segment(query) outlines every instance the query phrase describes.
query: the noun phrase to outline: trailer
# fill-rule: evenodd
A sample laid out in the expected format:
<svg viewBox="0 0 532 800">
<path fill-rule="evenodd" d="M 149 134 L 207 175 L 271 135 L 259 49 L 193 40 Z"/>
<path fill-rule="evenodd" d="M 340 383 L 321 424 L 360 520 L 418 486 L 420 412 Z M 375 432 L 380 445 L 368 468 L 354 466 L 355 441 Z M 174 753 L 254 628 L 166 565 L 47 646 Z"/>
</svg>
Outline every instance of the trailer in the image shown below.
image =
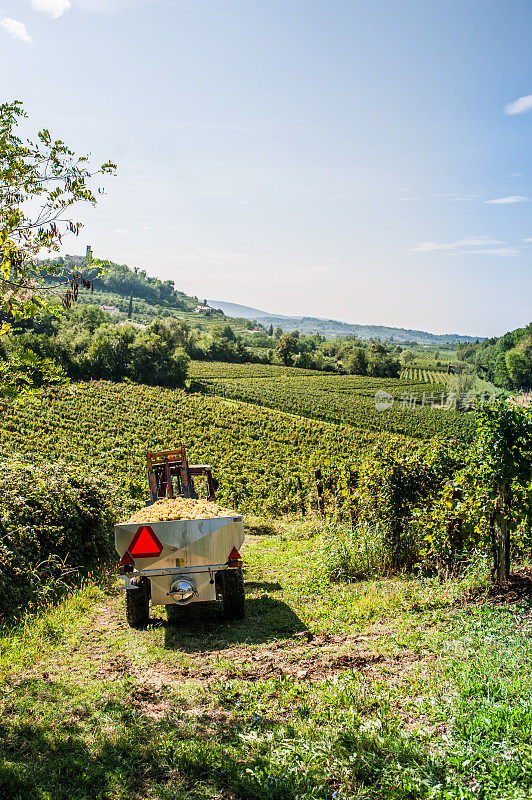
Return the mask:
<svg viewBox="0 0 532 800">
<path fill-rule="evenodd" d="M 242 561 L 239 551 L 244 541 L 243 515 L 234 515 L 199 519 L 176 519 L 154 522 L 123 523 L 115 526 L 115 547 L 120 557 L 119 573 L 125 583 L 125 606 L 127 623 L 133 627 L 143 627 L 148 623 L 150 606 L 185 607 L 195 603 L 222 599 L 226 619 L 242 619 L 245 612 L 244 587 Z M 181 497 L 199 500 L 201 489 L 199 484 L 203 483 L 203 497 L 214 502 L 217 483 L 213 477 L 210 465 L 188 465 L 185 450 L 182 446 L 178 450 L 147 453 L 148 482 L 150 489 L 150 505 L 160 499 Z"/>
</svg>

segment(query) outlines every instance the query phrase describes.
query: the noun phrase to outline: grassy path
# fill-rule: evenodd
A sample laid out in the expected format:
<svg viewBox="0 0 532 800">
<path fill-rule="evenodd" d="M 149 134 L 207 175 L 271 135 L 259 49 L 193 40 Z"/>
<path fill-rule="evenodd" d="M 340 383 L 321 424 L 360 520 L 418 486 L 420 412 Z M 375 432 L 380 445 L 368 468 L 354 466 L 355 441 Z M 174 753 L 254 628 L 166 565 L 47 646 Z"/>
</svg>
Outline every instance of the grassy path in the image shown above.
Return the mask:
<svg viewBox="0 0 532 800">
<path fill-rule="evenodd" d="M 90 583 L 49 611 L 0 640 L 0 745 L 4 759 L 0 779 L 0 797 L 15 800 L 156 799 L 165 800 L 329 798 L 522 798 L 531 796 L 531 756 L 522 749 L 532 723 L 527 600 L 508 607 L 463 606 L 463 586 L 397 579 L 331 587 L 319 572 L 320 539 L 300 525 L 252 520 L 245 550 L 248 615 L 244 622 L 225 623 L 216 604 L 194 606 L 170 626 L 161 612 L 144 632 L 129 629 L 123 620 L 123 592 L 112 582 Z"/>
</svg>

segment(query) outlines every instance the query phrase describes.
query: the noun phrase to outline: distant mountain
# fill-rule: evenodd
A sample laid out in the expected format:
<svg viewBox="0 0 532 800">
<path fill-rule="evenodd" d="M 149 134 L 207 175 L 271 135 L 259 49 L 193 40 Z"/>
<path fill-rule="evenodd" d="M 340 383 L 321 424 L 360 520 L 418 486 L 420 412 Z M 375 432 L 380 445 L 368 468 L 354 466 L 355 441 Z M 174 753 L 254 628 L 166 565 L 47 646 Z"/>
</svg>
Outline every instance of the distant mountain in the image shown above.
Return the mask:
<svg viewBox="0 0 532 800">
<path fill-rule="evenodd" d="M 208 303 L 211 308 L 221 309 L 227 317 L 242 318 L 250 320 L 255 320 L 259 318 L 263 319 L 272 316 L 279 317 L 279 315 L 274 315 L 264 311 L 251 307 L 234 303 L 222 301 L 213 301 L 208 301 Z"/>
<path fill-rule="evenodd" d="M 435 345 L 453 342 L 474 342 L 481 337 L 453 334 L 435 334 L 423 331 L 376 325 L 363 325 L 319 318 L 290 316 L 269 313 L 255 308 L 229 302 L 213 300 L 208 303 L 213 308 L 220 309 L 228 316 L 256 321 L 264 325 L 280 326 L 285 331 L 298 330 L 302 333 L 318 333 L 329 337 L 355 335 L 359 338 L 365 340 L 375 338 L 392 340 L 398 342 L 412 342 Z"/>
</svg>

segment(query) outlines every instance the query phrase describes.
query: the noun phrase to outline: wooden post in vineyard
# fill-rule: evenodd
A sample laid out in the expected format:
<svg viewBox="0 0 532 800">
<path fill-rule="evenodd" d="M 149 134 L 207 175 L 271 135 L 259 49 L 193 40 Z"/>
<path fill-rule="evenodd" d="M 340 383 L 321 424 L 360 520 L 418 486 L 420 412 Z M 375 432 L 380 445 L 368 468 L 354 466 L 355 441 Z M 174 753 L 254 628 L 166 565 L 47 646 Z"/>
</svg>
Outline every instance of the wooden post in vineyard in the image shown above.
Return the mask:
<svg viewBox="0 0 532 800">
<path fill-rule="evenodd" d="M 300 495 L 300 508 L 302 516 L 303 518 L 305 515 L 306 511 L 305 504 L 305 500 L 303 494 L 303 488 L 301 478 L 298 474 L 297 479 L 298 487 Z"/>
<path fill-rule="evenodd" d="M 499 488 L 499 495 L 496 506 L 494 518 L 495 526 L 495 552 L 496 556 L 494 566 L 496 579 L 499 584 L 507 584 L 510 573 L 510 534 L 507 521 L 508 505 L 508 493 L 506 485 Z"/>
<path fill-rule="evenodd" d="M 356 520 L 357 511 L 353 497 L 358 486 L 359 480 L 359 475 L 358 471 L 350 471 L 349 482 L 350 497 L 349 510 L 350 515 L 351 527 L 353 528 L 354 524 Z"/>
<path fill-rule="evenodd" d="M 325 510 L 323 492 L 322 474 L 321 469 L 317 468 L 314 472 L 317 494 L 317 510 L 319 515 L 323 517 Z"/>
</svg>

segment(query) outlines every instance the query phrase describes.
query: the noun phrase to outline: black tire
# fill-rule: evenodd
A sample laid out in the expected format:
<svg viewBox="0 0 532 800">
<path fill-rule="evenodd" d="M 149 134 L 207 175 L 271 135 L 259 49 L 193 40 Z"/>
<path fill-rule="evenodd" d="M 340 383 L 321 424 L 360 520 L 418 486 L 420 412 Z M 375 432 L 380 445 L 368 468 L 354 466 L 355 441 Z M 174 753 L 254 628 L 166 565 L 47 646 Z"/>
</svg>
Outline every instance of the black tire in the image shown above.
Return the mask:
<svg viewBox="0 0 532 800">
<path fill-rule="evenodd" d="M 242 569 L 234 569 L 230 568 L 220 573 L 220 583 L 224 609 L 224 614 L 227 619 L 243 619 L 245 615 L 245 600 L 244 583 Z"/>
<path fill-rule="evenodd" d="M 125 603 L 126 619 L 131 628 L 143 628 L 147 626 L 149 619 L 149 591 L 148 582 L 145 578 L 139 577 L 131 578 L 131 582 L 138 589 L 126 589 L 125 596 Z"/>
</svg>

